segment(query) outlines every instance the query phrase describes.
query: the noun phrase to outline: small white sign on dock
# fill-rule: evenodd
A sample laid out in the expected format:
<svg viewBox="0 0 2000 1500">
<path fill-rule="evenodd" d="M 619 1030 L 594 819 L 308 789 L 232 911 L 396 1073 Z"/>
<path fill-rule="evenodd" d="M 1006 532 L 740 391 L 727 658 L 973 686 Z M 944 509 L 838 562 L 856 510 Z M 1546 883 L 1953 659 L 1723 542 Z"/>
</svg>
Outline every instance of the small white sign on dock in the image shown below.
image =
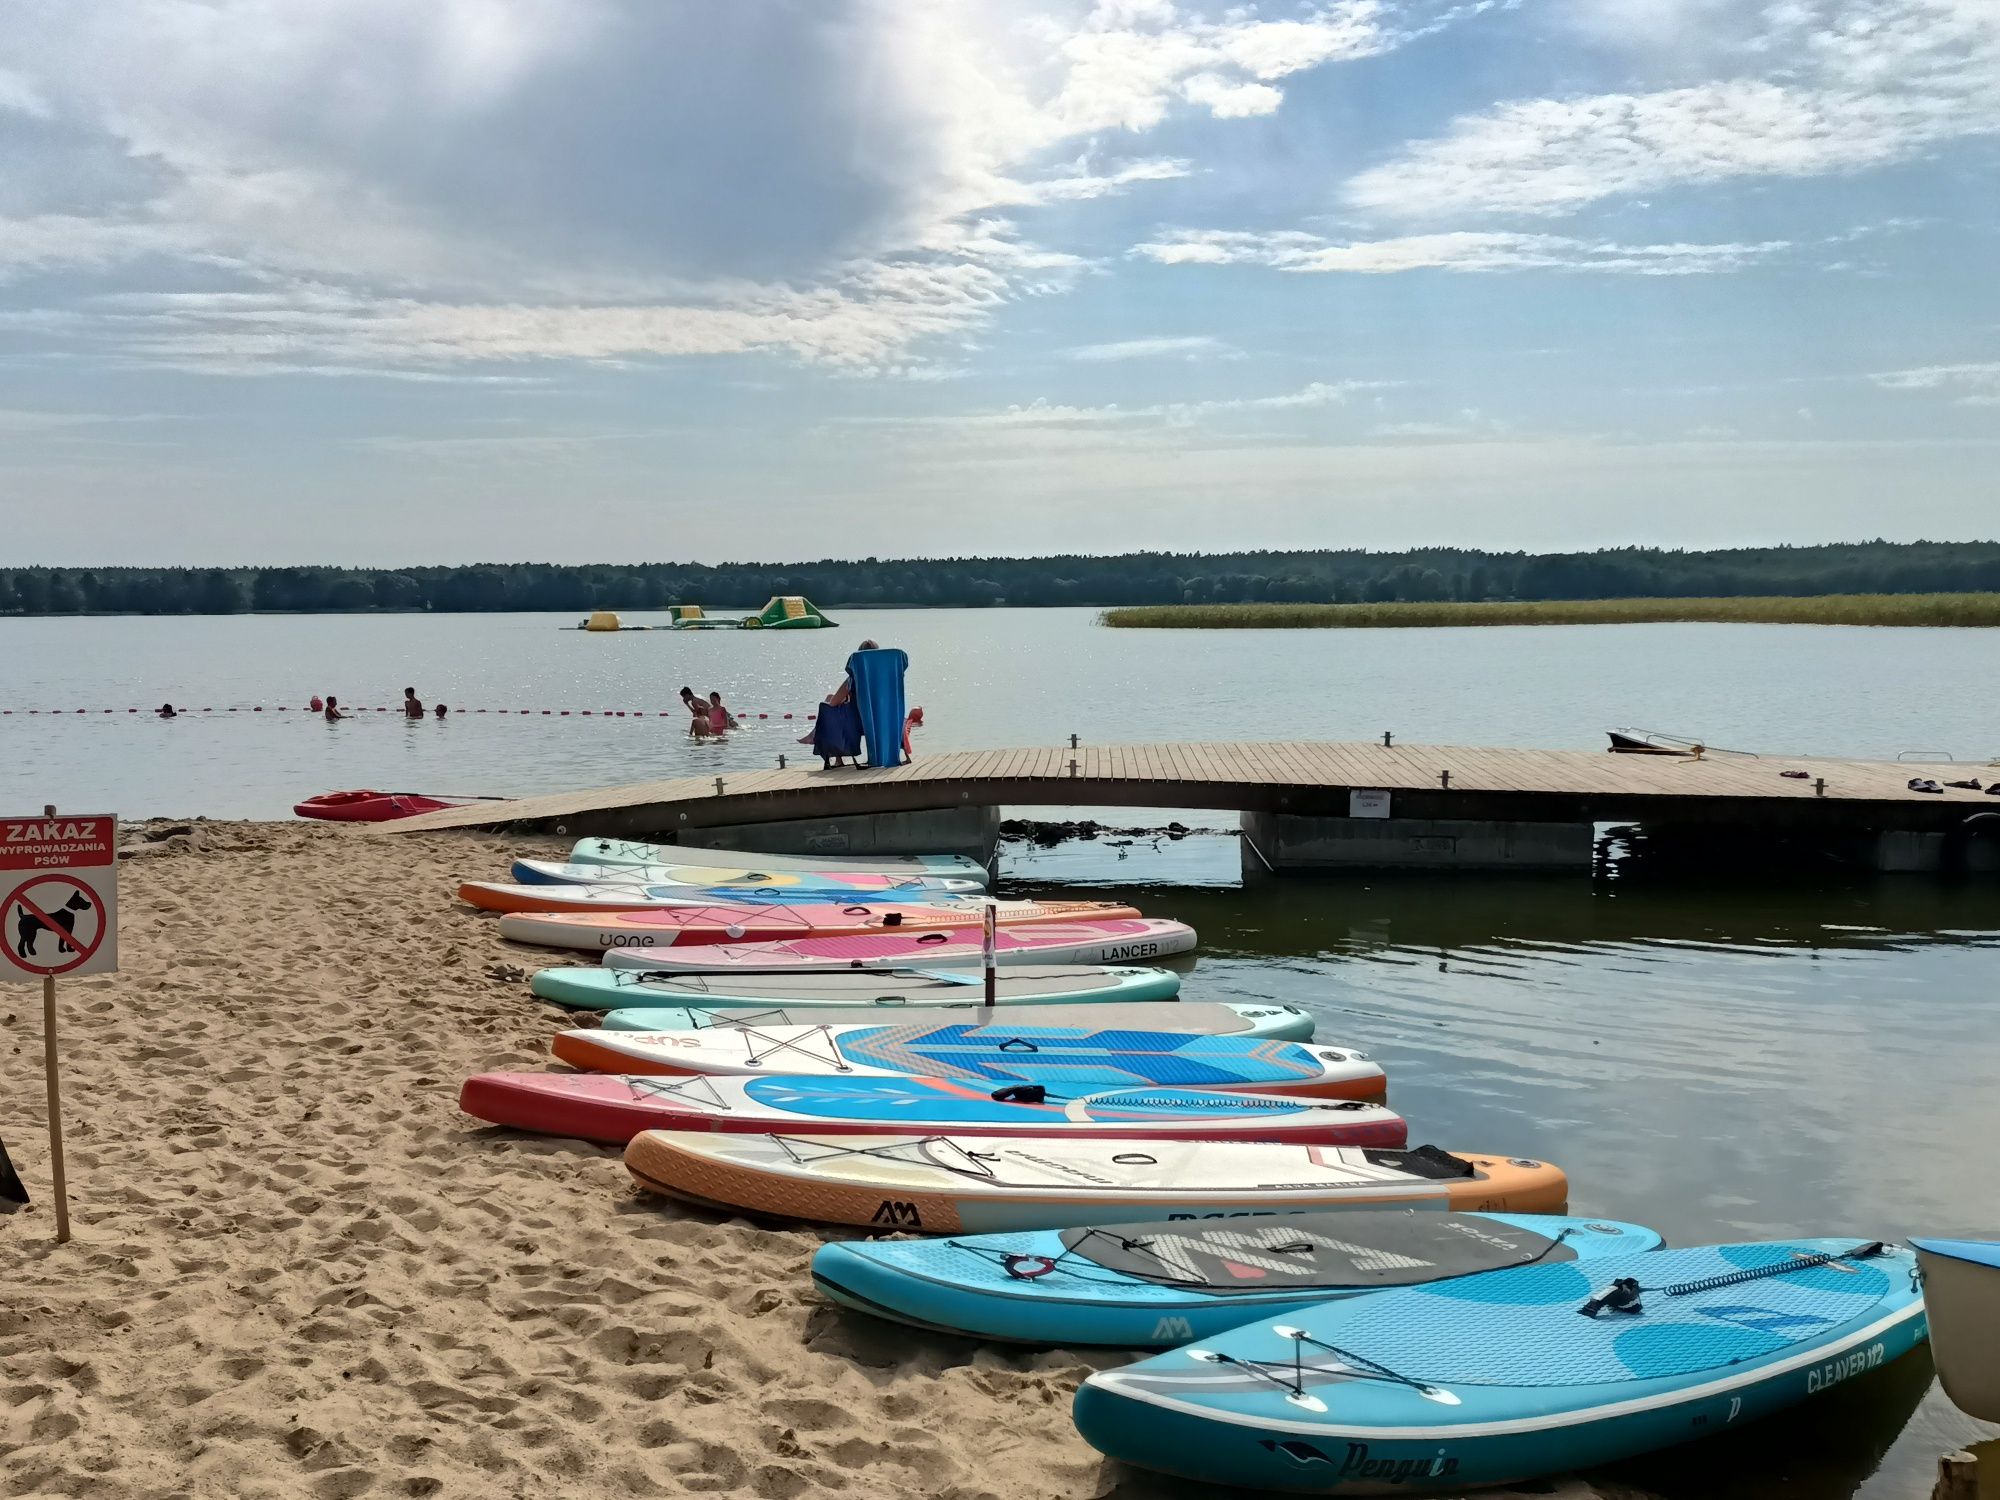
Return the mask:
<svg viewBox="0 0 2000 1500">
<path fill-rule="evenodd" d="M 1391 817 L 1391 791 L 1382 789 L 1350 789 L 1349 816 L 1353 818 L 1370 818 L 1385 819 Z"/>
<path fill-rule="evenodd" d="M 63 975 L 78 976 L 114 972 L 117 968 L 116 816 L 63 814 L 0 818 L 0 967 L 0 982 L 30 982 Z"/>
</svg>

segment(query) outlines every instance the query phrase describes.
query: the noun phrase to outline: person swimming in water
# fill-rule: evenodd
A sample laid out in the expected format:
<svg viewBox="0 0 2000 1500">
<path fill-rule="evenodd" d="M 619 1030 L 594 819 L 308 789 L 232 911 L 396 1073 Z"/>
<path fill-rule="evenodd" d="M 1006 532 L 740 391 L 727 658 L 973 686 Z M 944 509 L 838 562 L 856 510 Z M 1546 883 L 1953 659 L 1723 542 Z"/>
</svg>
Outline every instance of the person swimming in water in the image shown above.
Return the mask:
<svg viewBox="0 0 2000 1500">
<path fill-rule="evenodd" d="M 691 687 L 684 685 L 680 692 L 681 701 L 690 714 L 688 736 L 695 739 L 706 739 L 710 732 L 708 703 L 695 694 Z"/>
<path fill-rule="evenodd" d="M 334 695 L 329 694 L 326 698 L 323 713 L 326 722 L 332 723 L 350 717 L 338 708 L 337 699 Z"/>
<path fill-rule="evenodd" d="M 163 719 L 171 719 L 179 716 L 171 703 L 164 703 L 156 712 L 157 716 Z"/>
<path fill-rule="evenodd" d="M 441 722 L 446 718 L 448 711 L 447 705 L 441 702 L 435 705 L 434 713 L 436 718 Z"/>
<path fill-rule="evenodd" d="M 424 705 L 417 697 L 413 687 L 406 687 L 404 691 L 403 710 L 406 719 L 420 719 L 424 717 L 425 711 Z"/>
<path fill-rule="evenodd" d="M 723 704 L 719 692 L 711 691 L 709 695 L 708 717 L 708 731 L 711 737 L 724 734 L 729 730 L 740 726 Z"/>
</svg>

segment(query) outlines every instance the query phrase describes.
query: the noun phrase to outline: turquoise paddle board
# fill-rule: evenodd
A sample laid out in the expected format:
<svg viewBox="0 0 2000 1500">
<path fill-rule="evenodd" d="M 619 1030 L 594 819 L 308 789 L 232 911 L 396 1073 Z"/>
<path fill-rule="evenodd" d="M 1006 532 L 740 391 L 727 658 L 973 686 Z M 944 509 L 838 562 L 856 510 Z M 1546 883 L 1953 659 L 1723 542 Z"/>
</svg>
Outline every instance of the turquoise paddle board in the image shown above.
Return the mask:
<svg viewBox="0 0 2000 1500">
<path fill-rule="evenodd" d="M 558 967 L 537 971 L 530 986 L 537 997 L 575 1008 L 606 1010 L 651 1006 L 719 1008 L 952 1006 L 984 998 L 984 974 L 977 969 L 929 970 L 916 969 L 835 971 L 798 973 L 688 974 L 650 968 Z M 1003 1006 L 1075 1005 L 1171 1000 L 1179 994 L 1181 979 L 1174 971 L 1151 968 L 1109 968 L 1081 965 L 1019 965 L 996 971 L 996 1001 Z"/>
<path fill-rule="evenodd" d="M 1599 1465 L 1738 1427 L 1854 1379 L 1901 1357 L 1927 1336 L 1915 1259 L 1907 1249 L 1852 1239 L 1803 1239 L 1713 1246 L 1507 1270 L 1316 1306 L 1254 1323 L 1085 1380 L 1073 1409 L 1081 1435 L 1105 1454 L 1130 1463 L 1245 1491 L 1275 1490 L 1327 1494 L 1446 1491 L 1521 1482 Z"/>
<path fill-rule="evenodd" d="M 1527 1264 L 1567 1262 L 1652 1251 L 1663 1243 L 1654 1230 L 1623 1222 L 1555 1216 L 1377 1210 L 1308 1213 L 1253 1219 L 1183 1220 L 906 1241 L 861 1241 L 825 1245 L 813 1256 L 814 1283 L 835 1302 L 900 1322 L 985 1339 L 1065 1346 L 1165 1347 L 1220 1334 L 1252 1320 L 1288 1314 L 1328 1301 Z"/>
</svg>

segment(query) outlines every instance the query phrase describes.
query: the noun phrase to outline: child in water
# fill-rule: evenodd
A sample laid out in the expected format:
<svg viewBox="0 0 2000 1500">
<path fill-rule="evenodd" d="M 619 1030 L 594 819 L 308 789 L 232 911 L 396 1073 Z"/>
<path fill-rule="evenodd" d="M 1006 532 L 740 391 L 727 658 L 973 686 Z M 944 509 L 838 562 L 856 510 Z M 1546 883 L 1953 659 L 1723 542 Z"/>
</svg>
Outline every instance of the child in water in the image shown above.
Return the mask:
<svg viewBox="0 0 2000 1500">
<path fill-rule="evenodd" d="M 709 695 L 708 724 L 708 731 L 711 736 L 721 735 L 733 728 L 740 727 L 723 704 L 719 692 L 712 691 Z"/>
<path fill-rule="evenodd" d="M 326 722 L 332 723 L 343 719 L 349 716 L 338 708 L 336 696 L 329 694 L 326 699 L 323 712 Z"/>
</svg>

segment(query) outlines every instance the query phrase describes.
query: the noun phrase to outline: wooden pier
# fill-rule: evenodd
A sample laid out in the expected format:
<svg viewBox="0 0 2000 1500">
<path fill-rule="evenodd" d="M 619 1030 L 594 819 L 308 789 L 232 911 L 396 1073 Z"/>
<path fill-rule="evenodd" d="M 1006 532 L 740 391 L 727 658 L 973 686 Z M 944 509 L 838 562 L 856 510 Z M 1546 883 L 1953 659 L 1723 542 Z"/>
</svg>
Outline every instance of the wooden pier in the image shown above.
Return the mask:
<svg viewBox="0 0 2000 1500">
<path fill-rule="evenodd" d="M 2000 767 L 1711 754 L 1700 757 L 1358 742 L 1238 742 L 1026 748 L 934 754 L 889 770 L 750 769 L 455 808 L 395 822 L 390 830 L 503 829 L 725 845 L 722 829 L 769 853 L 783 843 L 747 840 L 756 830 L 792 834 L 799 848 L 895 851 L 880 839 L 835 844 L 848 833 L 810 833 L 815 826 L 862 831 L 865 820 L 910 815 L 969 815 L 993 822 L 1000 807 L 1118 806 L 1228 810 L 1243 812 L 1249 841 L 1269 853 L 1285 830 L 1355 847 L 1351 861 L 1331 849 L 1267 863 L 1562 865 L 1569 854 L 1475 857 L 1459 840 L 1484 848 L 1478 828 L 1502 831 L 1507 849 L 1539 830 L 1587 830 L 1597 824 L 1630 824 L 1720 837 L 1826 839 L 1873 868 L 2000 868 L 2000 797 L 1967 790 L 1915 791 L 1909 781 L 2000 777 Z M 935 819 L 910 829 L 917 839 L 940 837 Z"/>
</svg>

